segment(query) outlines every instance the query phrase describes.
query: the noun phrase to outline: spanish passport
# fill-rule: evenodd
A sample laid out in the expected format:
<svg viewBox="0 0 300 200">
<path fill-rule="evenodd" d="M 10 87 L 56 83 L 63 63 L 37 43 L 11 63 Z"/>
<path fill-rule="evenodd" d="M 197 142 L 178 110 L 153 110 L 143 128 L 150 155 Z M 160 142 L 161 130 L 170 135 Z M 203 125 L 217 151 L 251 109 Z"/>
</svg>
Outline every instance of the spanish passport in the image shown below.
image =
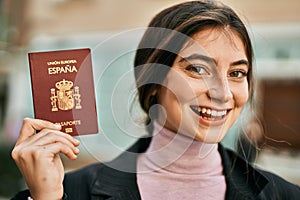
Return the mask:
<svg viewBox="0 0 300 200">
<path fill-rule="evenodd" d="M 40 52 L 32 52 L 28 53 L 29 64 L 30 68 L 31 84 L 35 118 L 51 121 L 51 122 L 62 125 L 62 131 L 73 136 L 92 134 L 98 133 L 98 125 L 96 104 L 95 95 L 92 66 L 92 60 L 91 51 L 88 47 L 83 49 L 76 49 Z"/>
</svg>

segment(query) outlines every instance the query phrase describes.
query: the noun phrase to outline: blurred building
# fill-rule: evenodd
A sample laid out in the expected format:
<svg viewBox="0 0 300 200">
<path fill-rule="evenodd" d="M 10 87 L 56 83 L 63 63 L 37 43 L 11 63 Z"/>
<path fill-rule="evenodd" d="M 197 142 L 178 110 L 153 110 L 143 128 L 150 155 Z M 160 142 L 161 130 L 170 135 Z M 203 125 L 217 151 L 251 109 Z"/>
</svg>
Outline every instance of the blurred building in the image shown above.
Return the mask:
<svg viewBox="0 0 300 200">
<path fill-rule="evenodd" d="M 0 146 L 4 144 L 13 145 L 24 117 L 33 117 L 33 113 L 27 52 L 87 47 L 91 48 L 98 55 L 93 57 L 98 106 L 99 118 L 105 119 L 106 114 L 111 108 L 107 106 L 112 96 L 117 94 L 112 91 L 118 91 L 118 95 L 128 95 L 131 86 L 124 88 L 120 86 L 120 81 L 133 82 L 133 76 L 124 77 L 123 75 L 131 71 L 134 48 L 151 18 L 159 11 L 166 7 L 175 3 L 184 2 L 183 0 L 21 0 L 0 0 L 0 131 Z M 272 156 L 274 151 L 283 152 L 285 159 L 293 154 L 292 160 L 299 160 L 297 156 L 300 149 L 300 17 L 300 0 L 263 0 L 222 0 L 227 4 L 231 5 L 243 18 L 249 28 L 254 45 L 256 61 L 256 74 L 258 78 L 258 116 L 263 123 L 265 134 L 263 146 L 267 153 L 258 158 L 258 163 L 270 169 L 275 166 L 267 162 Z M 116 129 L 105 135 L 101 134 L 83 139 L 85 144 L 81 148 L 86 150 L 83 156 L 76 162 L 70 164 L 66 161 L 66 166 L 70 168 L 84 165 L 90 162 L 109 159 L 125 148 L 136 139 L 128 135 L 121 134 L 122 130 Z M 277 160 L 279 168 L 272 169 L 289 178 L 294 174 L 300 172 L 288 167 L 281 167 L 282 161 Z M 117 127 L 125 121 L 116 123 L 108 120 L 104 122 L 99 122 L 102 130 L 106 130 L 110 127 Z M 229 136 L 227 144 L 235 146 L 229 142 L 235 141 L 236 137 Z M 110 70 L 120 65 L 125 67 L 117 70 Z M 300 183 L 299 174 L 293 181 Z M 0 166 L 4 164 L 0 159 Z M 123 55 L 117 58 L 117 54 Z M 107 68 L 108 64 L 113 67 Z M 265 159 L 265 155 L 270 156 Z"/>
</svg>

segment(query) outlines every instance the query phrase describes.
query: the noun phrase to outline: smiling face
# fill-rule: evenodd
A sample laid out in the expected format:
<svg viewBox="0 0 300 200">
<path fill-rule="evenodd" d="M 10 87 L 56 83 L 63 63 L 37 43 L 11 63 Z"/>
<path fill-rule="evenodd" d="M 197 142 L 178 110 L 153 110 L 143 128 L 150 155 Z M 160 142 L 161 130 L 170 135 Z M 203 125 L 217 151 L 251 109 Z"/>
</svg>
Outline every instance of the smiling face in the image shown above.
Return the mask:
<svg viewBox="0 0 300 200">
<path fill-rule="evenodd" d="M 248 99 L 248 83 L 247 79 L 248 67 L 248 62 L 243 43 L 236 32 L 229 29 L 222 29 L 212 28 L 197 33 L 191 38 L 196 42 L 193 44 L 188 44 L 184 46 L 175 60 L 163 83 L 161 88 L 157 91 L 158 95 L 158 102 L 165 110 L 160 109 L 158 112 L 158 120 L 161 125 L 171 130 L 194 138 L 200 141 L 211 143 L 215 143 L 220 141 L 239 116 L 243 107 Z"/>
</svg>

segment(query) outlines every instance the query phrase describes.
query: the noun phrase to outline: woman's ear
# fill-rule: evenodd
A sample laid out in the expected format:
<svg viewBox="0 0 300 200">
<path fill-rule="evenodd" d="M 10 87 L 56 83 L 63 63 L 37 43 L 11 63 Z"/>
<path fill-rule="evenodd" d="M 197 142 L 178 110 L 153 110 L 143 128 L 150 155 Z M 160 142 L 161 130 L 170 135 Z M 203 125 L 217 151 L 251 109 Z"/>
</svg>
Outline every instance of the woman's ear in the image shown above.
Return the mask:
<svg viewBox="0 0 300 200">
<path fill-rule="evenodd" d="M 155 98 L 157 100 L 158 100 L 160 92 L 160 87 L 156 87 L 151 93 L 150 97 Z"/>
<path fill-rule="evenodd" d="M 159 94 L 158 90 L 160 89 L 157 88 L 155 89 L 151 92 L 149 97 L 150 103 L 150 104 L 154 105 L 152 104 L 157 104 L 158 102 L 158 98 Z"/>
<path fill-rule="evenodd" d="M 158 92 L 157 93 L 157 89 L 156 89 L 154 90 L 153 90 L 150 96 L 156 96 Z"/>
</svg>

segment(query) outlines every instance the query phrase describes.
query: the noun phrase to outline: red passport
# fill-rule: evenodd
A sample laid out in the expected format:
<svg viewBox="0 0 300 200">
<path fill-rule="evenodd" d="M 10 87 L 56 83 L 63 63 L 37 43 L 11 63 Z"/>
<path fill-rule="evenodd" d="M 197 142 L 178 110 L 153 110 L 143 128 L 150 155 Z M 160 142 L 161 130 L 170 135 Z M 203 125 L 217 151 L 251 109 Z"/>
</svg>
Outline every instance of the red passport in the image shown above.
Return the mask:
<svg viewBox="0 0 300 200">
<path fill-rule="evenodd" d="M 35 118 L 47 120 L 62 125 L 62 131 L 73 136 L 98 133 L 98 125 L 96 105 L 93 76 L 91 53 L 90 49 L 86 48 L 84 49 L 80 49 L 64 50 L 44 52 L 33 52 L 28 54 L 30 69 L 32 92 Z"/>
</svg>

